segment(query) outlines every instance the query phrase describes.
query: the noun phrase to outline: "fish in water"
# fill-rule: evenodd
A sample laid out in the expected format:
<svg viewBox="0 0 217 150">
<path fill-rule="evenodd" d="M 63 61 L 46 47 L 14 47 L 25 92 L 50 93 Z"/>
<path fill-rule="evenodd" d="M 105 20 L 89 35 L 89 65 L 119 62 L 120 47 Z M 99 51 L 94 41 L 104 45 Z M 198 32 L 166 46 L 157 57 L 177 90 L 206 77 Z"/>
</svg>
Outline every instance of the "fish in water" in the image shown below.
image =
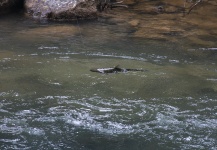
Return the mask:
<svg viewBox="0 0 217 150">
<path fill-rule="evenodd" d="M 116 73 L 121 72 L 136 71 L 142 71 L 142 72 L 147 70 L 139 69 L 130 69 L 120 68 L 118 64 L 117 66 L 116 66 L 112 68 L 102 68 L 94 69 L 90 69 L 90 71 L 95 72 L 108 74 L 106 73 Z"/>
</svg>

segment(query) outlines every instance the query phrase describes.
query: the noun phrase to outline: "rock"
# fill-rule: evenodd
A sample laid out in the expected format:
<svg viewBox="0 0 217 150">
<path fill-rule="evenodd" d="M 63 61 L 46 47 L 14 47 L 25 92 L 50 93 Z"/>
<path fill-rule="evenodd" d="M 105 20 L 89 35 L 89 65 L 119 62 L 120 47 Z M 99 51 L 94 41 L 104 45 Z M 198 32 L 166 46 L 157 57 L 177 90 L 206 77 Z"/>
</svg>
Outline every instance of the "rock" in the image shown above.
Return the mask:
<svg viewBox="0 0 217 150">
<path fill-rule="evenodd" d="M 0 0 L 0 14 L 4 14 L 8 13 L 12 11 L 18 10 L 18 9 L 22 8 L 23 4 L 24 4 L 24 0 Z"/>
<path fill-rule="evenodd" d="M 60 20 L 64 19 L 65 20 L 70 19 L 68 20 L 80 18 L 84 19 L 95 18 L 97 17 L 97 12 L 96 5 L 94 0 L 26 0 L 25 3 L 25 8 L 28 14 L 34 17 L 34 18 L 45 19 L 55 19 Z"/>
</svg>

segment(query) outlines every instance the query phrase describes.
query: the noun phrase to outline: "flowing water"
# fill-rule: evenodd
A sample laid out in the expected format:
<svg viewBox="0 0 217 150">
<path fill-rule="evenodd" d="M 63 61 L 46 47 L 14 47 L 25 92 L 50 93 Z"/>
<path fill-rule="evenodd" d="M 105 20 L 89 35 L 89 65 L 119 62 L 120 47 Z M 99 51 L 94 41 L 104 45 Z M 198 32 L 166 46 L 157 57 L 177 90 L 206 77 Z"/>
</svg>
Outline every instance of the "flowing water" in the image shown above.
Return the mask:
<svg viewBox="0 0 217 150">
<path fill-rule="evenodd" d="M 126 24 L 126 19 L 116 19 L 107 17 L 92 21 L 66 22 L 40 22 L 26 18 L 18 14 L 0 18 L 0 149 L 62 149 L 85 150 L 112 150 L 175 149 L 206 149 L 213 150 L 217 149 L 217 47 L 216 25 L 208 30 L 204 26 L 200 28 L 181 22 L 185 19 L 190 21 L 190 15 L 179 22 L 180 28 L 168 32 L 167 25 L 176 28 L 174 24 L 170 25 L 171 18 L 159 20 L 163 15 L 158 18 L 151 15 L 146 18 L 132 17 Z M 92 68 L 112 67 L 117 65 L 126 68 L 146 69 L 146 72 L 132 72 L 112 74 L 100 74 L 88 71 Z M 153 21 L 161 22 L 163 29 L 155 31 L 155 25 Z M 182 27 L 183 26 L 189 29 L 186 33 Z M 143 20 L 144 24 L 137 22 Z M 187 37 L 182 35 L 188 33 Z"/>
</svg>

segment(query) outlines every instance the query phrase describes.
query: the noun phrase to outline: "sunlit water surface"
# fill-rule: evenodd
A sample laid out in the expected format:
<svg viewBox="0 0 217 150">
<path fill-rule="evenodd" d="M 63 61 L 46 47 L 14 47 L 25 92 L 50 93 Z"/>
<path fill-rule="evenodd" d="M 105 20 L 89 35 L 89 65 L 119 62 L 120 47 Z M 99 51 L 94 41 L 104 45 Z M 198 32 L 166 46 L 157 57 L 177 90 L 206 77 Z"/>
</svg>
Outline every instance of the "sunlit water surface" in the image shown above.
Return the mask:
<svg viewBox="0 0 217 150">
<path fill-rule="evenodd" d="M 0 111 L 0 149 L 59 149 L 92 150 L 131 150 L 154 149 L 206 149 L 213 150 L 217 149 L 216 143 L 217 137 L 217 56 L 217 47 L 201 47 L 178 36 L 174 36 L 175 42 L 168 40 L 137 38 L 131 35 L 134 31 L 126 24 L 118 24 L 101 19 L 87 22 L 82 21 L 69 23 L 42 23 L 15 15 L 8 18 L 2 17 L 0 21 Z M 148 70 L 144 72 L 132 72 L 112 74 L 101 74 L 90 72 L 90 68 L 112 67 L 118 65 L 125 68 L 135 68 Z"/>
</svg>

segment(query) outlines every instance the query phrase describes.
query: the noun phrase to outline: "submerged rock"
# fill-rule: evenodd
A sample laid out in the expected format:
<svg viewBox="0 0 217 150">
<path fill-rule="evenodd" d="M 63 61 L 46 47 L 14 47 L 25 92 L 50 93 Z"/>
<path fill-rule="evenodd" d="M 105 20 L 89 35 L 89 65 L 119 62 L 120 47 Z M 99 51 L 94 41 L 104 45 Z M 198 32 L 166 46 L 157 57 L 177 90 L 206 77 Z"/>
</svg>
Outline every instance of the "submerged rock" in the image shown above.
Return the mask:
<svg viewBox="0 0 217 150">
<path fill-rule="evenodd" d="M 41 18 L 50 19 L 58 19 L 56 20 L 62 19 L 66 19 L 64 20 L 71 19 L 84 18 L 86 19 L 91 18 L 95 18 L 97 15 L 97 11 L 96 7 L 95 0 L 26 0 L 25 3 L 25 8 L 28 14 L 36 18 L 43 19 Z"/>
<path fill-rule="evenodd" d="M 42 26 L 35 28 L 33 28 L 21 30 L 13 34 L 13 37 L 27 42 L 40 41 L 43 39 L 44 42 L 45 40 L 45 39 L 49 41 L 52 40 L 59 40 L 65 38 L 69 38 L 75 36 L 79 31 L 78 32 L 78 27 L 74 26 L 70 24 L 65 24 L 57 25 L 53 24 L 53 25 L 46 26 Z M 50 46 L 49 48 L 51 48 Z M 42 37 L 44 38 L 41 38 Z M 55 50 L 55 47 L 54 48 Z"/>
<path fill-rule="evenodd" d="M 112 68 L 105 68 L 91 69 L 89 70 L 92 72 L 105 73 L 105 74 L 112 73 L 125 72 L 132 71 L 136 72 L 134 71 L 139 71 L 143 72 L 147 70 L 139 69 L 130 69 L 120 68 L 118 64 L 117 66 L 116 66 Z"/>
</svg>

